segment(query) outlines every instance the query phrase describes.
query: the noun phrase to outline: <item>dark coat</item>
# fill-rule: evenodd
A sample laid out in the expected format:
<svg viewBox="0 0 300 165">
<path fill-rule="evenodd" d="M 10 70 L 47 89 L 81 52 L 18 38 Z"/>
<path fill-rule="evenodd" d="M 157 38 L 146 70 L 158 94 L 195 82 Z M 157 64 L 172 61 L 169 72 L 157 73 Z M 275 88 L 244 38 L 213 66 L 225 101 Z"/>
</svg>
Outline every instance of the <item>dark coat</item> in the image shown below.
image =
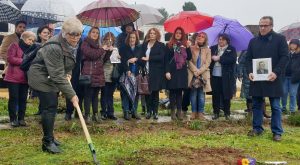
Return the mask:
<svg viewBox="0 0 300 165">
<path fill-rule="evenodd" d="M 300 52 L 293 54 L 291 60 L 291 82 L 294 83 L 300 83 Z"/>
<path fill-rule="evenodd" d="M 143 68 L 145 66 L 146 62 L 142 60 L 141 61 L 142 53 L 141 45 L 137 45 L 134 49 L 133 51 L 130 46 L 126 45 L 124 45 L 121 49 L 122 53 L 121 64 L 123 69 L 125 73 L 128 71 L 130 71 L 130 69 L 133 64 L 129 63 L 129 66 L 128 64 L 128 60 L 132 58 L 138 58 L 138 61 L 134 64 L 136 64 L 136 72 L 133 74 L 138 75 L 139 71 L 139 68 Z"/>
<path fill-rule="evenodd" d="M 171 80 L 166 80 L 166 88 L 169 89 L 183 89 L 188 88 L 188 76 L 187 63 L 180 69 L 176 69 L 176 63 L 174 59 L 174 49 L 171 47 L 170 49 L 167 44 L 166 46 L 165 63 L 165 70 L 166 74 L 168 71 L 171 75 Z M 189 48 L 186 49 L 187 53 L 187 57 L 186 59 L 187 61 L 191 60 L 192 56 L 191 49 Z"/>
<path fill-rule="evenodd" d="M 132 26 L 134 32 L 135 30 L 135 28 L 133 23 L 129 23 L 129 24 L 124 25 L 121 27 L 122 33 L 118 35 L 116 45 L 120 53 L 120 49 L 125 46 L 125 41 L 127 36 L 126 29 L 127 26 Z"/>
<path fill-rule="evenodd" d="M 251 40 L 248 47 L 247 58 L 247 69 L 248 75 L 253 72 L 252 63 L 252 59 L 267 58 L 272 58 L 272 70 L 277 76 L 276 80 L 272 82 L 270 81 L 250 81 L 250 89 L 249 93 L 251 96 L 264 97 L 280 97 L 283 95 L 282 76 L 284 74 L 287 62 L 288 62 L 288 46 L 284 36 L 283 36 L 272 31 L 265 36 L 259 36 L 252 39 Z"/>
<path fill-rule="evenodd" d="M 249 92 L 250 82 L 249 77 L 247 71 L 246 64 L 247 60 L 246 62 L 247 51 L 242 51 L 238 59 L 238 64 L 237 69 L 238 71 L 237 76 L 238 78 L 242 78 L 241 92 L 240 95 L 241 98 L 251 99 L 251 96 L 249 96 Z"/>
<path fill-rule="evenodd" d="M 165 45 L 162 43 L 157 41 L 153 46 L 151 49 L 149 59 L 149 89 L 152 91 L 158 91 L 165 88 L 165 68 L 164 63 L 165 49 Z M 143 57 L 145 57 L 147 49 L 148 42 L 145 42 L 142 46 L 142 53 Z"/>
<path fill-rule="evenodd" d="M 27 73 L 28 77 L 28 82 L 31 88 L 38 91 L 45 92 L 57 92 L 61 91 L 65 95 L 67 99 L 71 99 L 76 94 L 66 77 L 67 77 L 66 73 L 67 74 L 71 75 L 76 61 L 74 54 L 74 50 L 70 47 L 65 39 L 64 40 L 61 34 L 53 37 L 47 41 L 50 42 L 59 42 L 61 45 L 54 44 L 50 44 L 43 47 L 38 51 L 33 63 L 30 67 Z M 42 63 L 38 61 L 43 61 Z"/>
<path fill-rule="evenodd" d="M 103 64 L 104 64 L 103 60 L 105 56 L 106 51 L 103 49 L 101 47 L 100 49 L 98 44 L 90 39 L 86 38 L 83 42 L 81 46 L 81 51 L 83 59 L 83 62 L 82 75 L 91 75 L 91 87 L 101 87 L 105 86 L 105 81 Z"/>
<path fill-rule="evenodd" d="M 233 46 L 229 45 L 228 46 L 226 50 L 225 50 L 223 54 L 220 58 L 220 62 L 222 69 L 222 76 L 223 94 L 225 99 L 231 99 L 233 96 L 236 90 L 236 84 L 235 86 L 236 80 L 235 71 L 236 67 L 236 63 L 237 55 L 236 50 Z M 212 56 L 218 54 L 218 45 L 215 45 L 211 47 Z M 212 60 L 210 67 L 211 75 L 212 77 L 212 74 L 213 68 L 215 64 L 215 61 Z M 212 86 L 212 91 L 217 87 Z M 213 84 L 215 83 L 210 83 Z"/>
</svg>

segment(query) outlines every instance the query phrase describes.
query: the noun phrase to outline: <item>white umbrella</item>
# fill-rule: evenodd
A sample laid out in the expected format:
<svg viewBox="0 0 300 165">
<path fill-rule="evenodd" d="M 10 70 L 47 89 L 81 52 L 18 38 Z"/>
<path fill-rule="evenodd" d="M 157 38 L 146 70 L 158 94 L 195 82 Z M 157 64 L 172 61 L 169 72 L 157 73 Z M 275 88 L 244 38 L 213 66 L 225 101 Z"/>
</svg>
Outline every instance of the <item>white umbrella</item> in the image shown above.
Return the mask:
<svg viewBox="0 0 300 165">
<path fill-rule="evenodd" d="M 20 18 L 21 14 L 21 13 L 17 7 L 9 0 L 0 0 L 0 22 L 9 23 L 13 23 Z"/>
<path fill-rule="evenodd" d="M 137 21 L 137 26 L 141 27 L 141 26 L 153 23 L 158 23 L 164 18 L 160 12 L 155 8 L 147 5 L 141 4 L 137 4 L 130 6 L 132 7 L 137 11 L 140 13 L 140 17 Z"/>
<path fill-rule="evenodd" d="M 40 24 L 45 24 L 59 22 L 63 22 L 66 18 L 71 16 L 75 16 L 75 12 L 74 10 L 69 3 L 63 0 L 27 0 L 23 6 L 21 10 L 22 15 L 23 15 L 26 20 L 28 25 L 31 27 L 37 27 L 42 25 Z"/>
</svg>

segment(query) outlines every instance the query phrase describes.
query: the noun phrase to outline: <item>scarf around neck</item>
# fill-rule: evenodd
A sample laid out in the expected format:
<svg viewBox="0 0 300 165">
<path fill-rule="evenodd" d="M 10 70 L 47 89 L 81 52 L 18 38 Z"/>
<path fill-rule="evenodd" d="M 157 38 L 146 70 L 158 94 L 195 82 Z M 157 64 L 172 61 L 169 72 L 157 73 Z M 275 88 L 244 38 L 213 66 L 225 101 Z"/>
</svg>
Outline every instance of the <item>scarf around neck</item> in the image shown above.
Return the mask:
<svg viewBox="0 0 300 165">
<path fill-rule="evenodd" d="M 176 65 L 176 69 L 183 69 L 181 68 L 185 65 L 186 61 L 187 55 L 186 49 L 180 41 L 177 41 L 174 45 L 173 43 L 174 54 L 174 58 Z"/>
</svg>

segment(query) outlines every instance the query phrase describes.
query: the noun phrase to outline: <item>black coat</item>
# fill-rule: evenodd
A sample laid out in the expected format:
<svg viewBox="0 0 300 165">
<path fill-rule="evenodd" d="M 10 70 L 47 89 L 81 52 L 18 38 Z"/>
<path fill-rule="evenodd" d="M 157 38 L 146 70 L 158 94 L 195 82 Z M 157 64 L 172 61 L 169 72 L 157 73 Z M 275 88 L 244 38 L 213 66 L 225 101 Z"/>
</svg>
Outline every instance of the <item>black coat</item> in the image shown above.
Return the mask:
<svg viewBox="0 0 300 165">
<path fill-rule="evenodd" d="M 183 89 L 188 88 L 188 75 L 187 66 L 186 62 L 185 65 L 180 69 L 176 69 L 176 63 L 174 57 L 174 49 L 167 46 L 166 47 L 165 62 L 165 66 L 166 74 L 168 71 L 171 75 L 171 80 L 166 80 L 166 88 L 169 89 Z M 190 60 L 192 56 L 192 54 L 190 48 L 188 48 L 186 49 L 187 53 L 187 57 L 186 60 Z"/>
<path fill-rule="evenodd" d="M 293 54 L 291 60 L 291 82 L 294 83 L 300 83 L 300 52 Z"/>
<path fill-rule="evenodd" d="M 229 45 L 228 46 L 226 50 L 225 50 L 223 54 L 220 58 L 220 62 L 222 69 L 222 78 L 223 94 L 225 99 L 231 99 L 233 96 L 236 90 L 236 84 L 235 86 L 236 80 L 236 75 L 235 77 L 236 69 L 236 65 L 237 55 L 236 50 L 233 46 Z M 210 48 L 213 56 L 218 54 L 218 45 L 215 45 Z M 215 60 L 214 62 L 213 59 L 210 65 L 210 70 L 212 76 L 212 74 L 213 68 L 215 64 Z M 212 86 L 212 90 L 217 87 Z M 210 80 L 213 81 L 213 79 Z M 213 84 L 215 83 L 210 83 Z"/>
<path fill-rule="evenodd" d="M 284 74 L 287 62 L 288 62 L 288 46 L 284 36 L 283 36 L 272 31 L 270 33 L 264 36 L 260 36 L 253 38 L 250 42 L 248 47 L 247 58 L 247 69 L 248 75 L 253 72 L 252 63 L 252 59 L 267 58 L 272 58 L 272 70 L 277 76 L 276 80 L 272 82 L 270 81 L 250 81 L 250 88 L 249 92 L 250 96 L 263 97 L 280 97 L 283 95 L 282 76 Z"/>
<path fill-rule="evenodd" d="M 152 91 L 158 91 L 165 88 L 165 68 L 164 63 L 165 49 L 165 45 L 162 43 L 157 41 L 153 46 L 151 49 L 149 59 L 149 89 Z M 142 53 L 144 57 L 146 54 L 148 42 L 145 42 L 142 46 Z"/>
<path fill-rule="evenodd" d="M 128 60 L 132 58 L 138 58 L 138 61 L 136 63 L 136 72 L 133 74 L 138 75 L 138 70 L 139 72 L 140 68 L 144 68 L 146 62 L 142 60 L 141 61 L 142 53 L 141 45 L 137 45 L 134 49 L 133 51 L 130 46 L 126 45 L 121 48 L 122 53 L 121 64 L 124 72 L 130 71 L 130 67 L 134 64 L 129 63 L 129 66 L 128 64 Z"/>
</svg>

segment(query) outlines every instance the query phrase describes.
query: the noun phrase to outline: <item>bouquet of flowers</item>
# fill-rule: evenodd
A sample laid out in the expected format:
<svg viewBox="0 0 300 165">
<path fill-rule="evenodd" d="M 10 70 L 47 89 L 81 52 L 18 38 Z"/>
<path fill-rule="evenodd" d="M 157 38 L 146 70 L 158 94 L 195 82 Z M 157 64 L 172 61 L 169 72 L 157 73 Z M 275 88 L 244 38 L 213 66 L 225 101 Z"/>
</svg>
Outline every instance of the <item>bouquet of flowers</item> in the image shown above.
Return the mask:
<svg viewBox="0 0 300 165">
<path fill-rule="evenodd" d="M 256 165 L 256 159 L 252 158 L 241 158 L 243 159 L 239 159 L 237 162 L 237 165 Z"/>
</svg>

